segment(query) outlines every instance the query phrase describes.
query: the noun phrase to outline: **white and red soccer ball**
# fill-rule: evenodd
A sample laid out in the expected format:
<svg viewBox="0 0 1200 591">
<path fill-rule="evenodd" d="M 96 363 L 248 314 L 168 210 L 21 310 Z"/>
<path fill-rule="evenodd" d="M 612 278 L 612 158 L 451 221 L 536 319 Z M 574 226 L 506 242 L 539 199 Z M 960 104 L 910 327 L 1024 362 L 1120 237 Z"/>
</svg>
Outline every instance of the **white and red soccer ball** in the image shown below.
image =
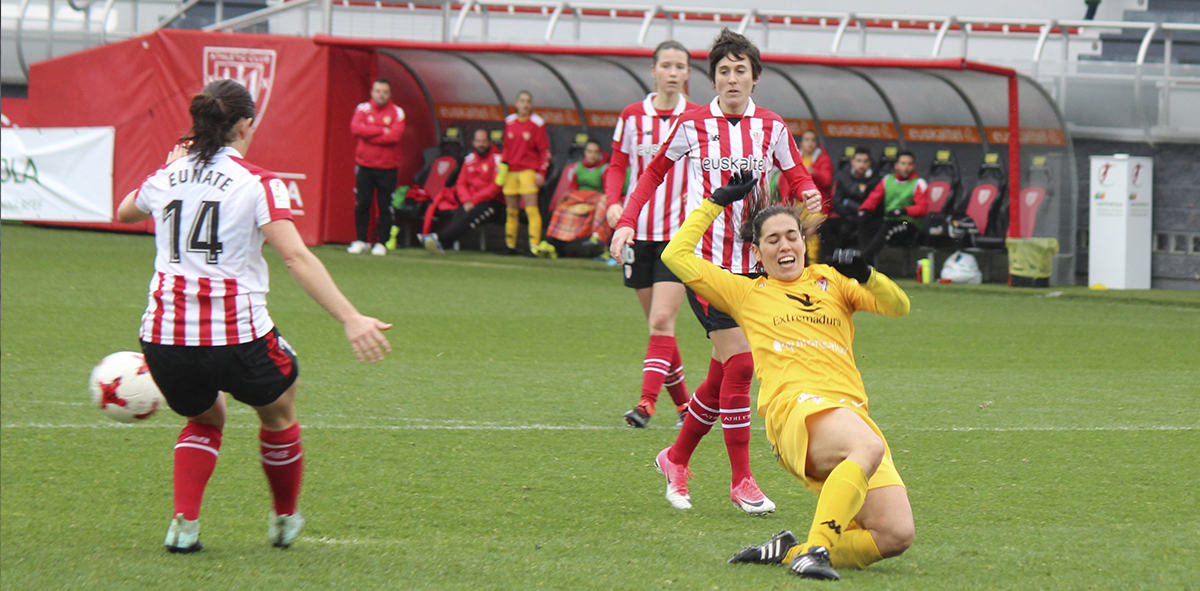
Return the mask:
<svg viewBox="0 0 1200 591">
<path fill-rule="evenodd" d="M 89 385 L 92 401 L 108 417 L 123 423 L 134 423 L 148 418 L 165 404 L 165 400 L 153 379 L 142 354 L 130 351 L 120 351 L 107 356 L 92 370 L 89 380 Z"/>
</svg>

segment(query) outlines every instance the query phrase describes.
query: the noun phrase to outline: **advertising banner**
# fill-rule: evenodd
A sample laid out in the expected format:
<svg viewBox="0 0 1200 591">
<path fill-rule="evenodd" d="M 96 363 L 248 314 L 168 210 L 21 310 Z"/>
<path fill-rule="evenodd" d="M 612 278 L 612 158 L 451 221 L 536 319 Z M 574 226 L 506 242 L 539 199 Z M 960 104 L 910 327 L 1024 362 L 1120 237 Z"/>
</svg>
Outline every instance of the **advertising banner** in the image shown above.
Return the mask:
<svg viewBox="0 0 1200 591">
<path fill-rule="evenodd" d="M 162 30 L 151 34 L 32 64 L 29 91 L 34 126 L 71 127 L 110 125 L 116 128 L 115 148 L 107 190 L 120 199 L 162 165 L 164 156 L 190 127 L 189 103 L 208 81 L 227 78 L 235 80 L 251 91 L 256 107 L 254 140 L 245 157 L 254 164 L 276 173 L 288 187 L 295 224 L 307 245 L 324 242 L 322 215 L 325 207 L 328 98 L 332 92 L 327 86 L 329 48 L 316 46 L 309 39 L 272 35 L 234 34 L 176 30 Z M 347 135 L 352 104 L 336 113 L 339 131 Z M 112 223 L 108 228 L 154 230 L 147 221 L 140 226 Z M 346 198 L 353 205 L 352 182 L 344 183 Z M 352 171 L 352 161 L 342 165 Z M 352 148 L 343 159 L 352 159 Z M 106 206 L 109 217 L 114 204 Z"/>
<path fill-rule="evenodd" d="M 76 222 L 111 222 L 113 218 L 113 156 L 115 132 L 114 127 L 82 127 L 78 128 L 2 128 L 2 167 L 0 171 L 0 184 L 3 188 L 0 202 L 3 219 L 31 221 Z"/>
</svg>

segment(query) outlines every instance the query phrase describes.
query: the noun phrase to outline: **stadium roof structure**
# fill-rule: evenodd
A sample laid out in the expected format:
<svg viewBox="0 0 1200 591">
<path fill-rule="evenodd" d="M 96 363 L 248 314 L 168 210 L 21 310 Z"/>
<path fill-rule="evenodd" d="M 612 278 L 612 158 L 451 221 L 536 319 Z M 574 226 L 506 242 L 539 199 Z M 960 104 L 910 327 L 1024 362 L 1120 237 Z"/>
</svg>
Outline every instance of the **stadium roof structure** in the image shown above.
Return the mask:
<svg viewBox="0 0 1200 591">
<path fill-rule="evenodd" d="M 812 128 L 821 142 L 876 140 L 895 144 L 901 149 L 919 144 L 960 145 L 963 153 L 978 152 L 977 162 L 998 146 L 1007 146 L 1009 195 L 1019 195 L 1022 158 L 1050 149 L 1064 152 L 1074 162 L 1065 121 L 1054 102 L 1037 83 L 1012 69 L 961 59 L 899 59 L 796 55 L 764 53 L 764 73 L 754 92 L 755 101 L 782 116 L 795 133 Z M 518 90 L 529 89 L 536 97 L 537 111 L 552 124 L 578 128 L 582 132 L 612 127 L 621 108 L 644 97 L 651 87 L 647 62 L 653 51 L 647 48 L 610 48 L 346 38 L 317 35 L 316 44 L 376 50 L 382 57 L 381 64 L 394 63 L 421 89 L 438 138 L 450 123 L 502 120 Z M 706 78 L 707 51 L 690 52 L 697 75 L 689 80 L 689 99 L 704 104 L 715 95 Z M 1009 233 L 1019 228 L 1019 207 L 1009 207 Z"/>
</svg>

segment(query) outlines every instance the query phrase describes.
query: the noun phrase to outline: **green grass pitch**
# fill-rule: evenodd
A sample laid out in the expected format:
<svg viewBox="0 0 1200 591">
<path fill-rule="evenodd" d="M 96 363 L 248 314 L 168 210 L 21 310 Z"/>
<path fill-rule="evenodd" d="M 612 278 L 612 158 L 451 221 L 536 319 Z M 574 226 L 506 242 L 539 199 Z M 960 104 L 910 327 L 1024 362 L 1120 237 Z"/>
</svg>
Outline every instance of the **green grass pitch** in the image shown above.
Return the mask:
<svg viewBox="0 0 1200 591">
<path fill-rule="evenodd" d="M 791 589 L 813 587 L 902 590 L 953 589 L 1200 589 L 1200 294 L 1193 292 L 1116 292 L 901 284 L 913 299 L 912 313 L 899 321 L 860 313 L 855 351 L 871 399 L 873 416 L 888 437 L 911 495 L 917 524 L 917 542 L 906 554 L 823 585 L 790 577 L 784 569 L 724 563 L 735 551 L 786 528 L 805 534 L 816 500 L 772 461 L 758 415 L 751 447 L 756 480 L 780 508 L 773 515 L 750 519 L 728 501 L 728 463 L 718 432 L 704 439 L 693 460 L 692 511 L 670 509 L 651 461 L 676 436 L 671 418 L 659 415 L 645 431 L 625 428 L 620 415 L 636 401 L 647 331 L 640 310 L 618 271 L 589 261 L 512 259 L 473 252 L 435 258 L 415 248 L 379 257 L 349 255 L 336 245 L 314 248 L 346 293 L 366 313 L 392 322 L 393 355 L 378 365 L 356 363 L 338 324 L 303 294 L 268 247 L 273 274 L 272 316 L 299 354 L 302 371 L 299 403 L 308 466 L 300 504 L 309 524 L 291 550 L 273 549 L 264 538 L 269 495 L 258 461 L 254 412 L 234 403 L 202 514 L 203 553 L 171 556 L 161 546 L 171 510 L 171 453 L 182 420 L 167 410 L 134 427 L 112 423 L 89 404 L 85 381 L 92 366 L 110 351 L 133 350 L 152 266 L 151 237 L 6 225 L 2 227 L 2 330 L 0 334 L 0 587 L 6 590 L 476 589 Z M 685 306 L 679 317 L 679 340 L 691 388 L 700 383 L 710 347 Z"/>
</svg>

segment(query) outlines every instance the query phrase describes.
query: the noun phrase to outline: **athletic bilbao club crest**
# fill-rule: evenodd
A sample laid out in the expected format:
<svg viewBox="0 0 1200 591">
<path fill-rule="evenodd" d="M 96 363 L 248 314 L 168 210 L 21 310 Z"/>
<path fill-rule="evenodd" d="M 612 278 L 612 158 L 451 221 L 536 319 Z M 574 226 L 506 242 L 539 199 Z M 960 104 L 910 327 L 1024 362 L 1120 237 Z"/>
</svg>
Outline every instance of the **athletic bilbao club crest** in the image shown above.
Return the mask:
<svg viewBox="0 0 1200 591">
<path fill-rule="evenodd" d="M 216 80 L 229 79 L 237 81 L 248 89 L 255 101 L 256 115 L 253 125 L 256 129 L 265 116 L 270 98 L 277 66 L 277 54 L 275 50 L 231 47 L 205 47 L 203 51 L 204 85 Z"/>
</svg>

